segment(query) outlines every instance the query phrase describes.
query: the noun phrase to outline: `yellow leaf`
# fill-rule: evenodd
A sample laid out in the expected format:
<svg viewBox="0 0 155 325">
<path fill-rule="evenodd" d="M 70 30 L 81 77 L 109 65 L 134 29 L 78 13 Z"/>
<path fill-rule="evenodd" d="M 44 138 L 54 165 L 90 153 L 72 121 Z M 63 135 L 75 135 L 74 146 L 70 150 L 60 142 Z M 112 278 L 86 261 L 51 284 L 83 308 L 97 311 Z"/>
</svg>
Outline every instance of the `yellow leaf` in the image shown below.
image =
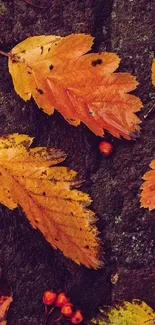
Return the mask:
<svg viewBox="0 0 155 325">
<path fill-rule="evenodd" d="M 64 161 L 66 154 L 60 150 L 43 147 L 29 148 L 33 139 L 26 135 L 12 134 L 0 138 L 0 201 L 12 210 L 19 205 L 20 205 L 28 218 L 32 226 L 39 229 L 54 248 L 58 248 L 63 251 L 64 255 L 72 259 L 79 264 L 81 263 L 88 267 L 98 268 L 102 264 L 99 260 L 99 241 L 97 237 L 98 231 L 94 224 L 96 219 L 94 213 L 86 207 L 92 202 L 89 195 L 72 188 L 76 183 L 76 172 L 65 167 L 52 166 Z"/>
<path fill-rule="evenodd" d="M 153 59 L 152 64 L 152 83 L 155 87 L 155 59 Z"/>
<path fill-rule="evenodd" d="M 116 54 L 106 52 L 99 54 L 94 53 L 86 54 L 91 48 L 94 39 L 89 35 L 81 34 L 74 34 L 66 37 L 52 36 L 40 36 L 30 37 L 13 48 L 9 55 L 9 70 L 12 76 L 14 85 L 16 92 L 25 100 L 29 100 L 32 95 L 38 106 L 44 110 L 48 115 L 54 113 L 54 107 L 59 111 L 70 124 L 77 126 L 81 121 L 87 125 L 96 135 L 104 136 L 104 129 L 108 130 L 111 134 L 117 137 L 123 136 L 128 139 L 132 138 L 135 132 L 139 132 L 139 126 L 140 120 L 135 114 L 142 106 L 141 100 L 137 97 L 128 93 L 136 88 L 138 83 L 133 76 L 128 73 L 113 73 L 119 65 L 120 60 Z"/>
<path fill-rule="evenodd" d="M 149 171 L 144 174 L 143 178 L 144 182 L 141 187 L 142 192 L 141 193 L 141 200 L 140 198 L 141 203 L 141 207 L 148 208 L 151 210 L 155 209 L 155 160 L 152 160 L 149 166 L 152 170 Z"/>
<path fill-rule="evenodd" d="M 120 305 L 116 305 L 115 307 L 109 309 L 108 313 L 107 311 L 103 309 L 100 310 L 100 314 L 95 318 L 91 319 L 91 324 L 102 325 L 155 325 L 155 313 L 152 308 L 147 305 L 146 303 L 141 301 L 137 299 L 133 299 L 132 303 L 128 302 L 127 301 Z"/>
</svg>

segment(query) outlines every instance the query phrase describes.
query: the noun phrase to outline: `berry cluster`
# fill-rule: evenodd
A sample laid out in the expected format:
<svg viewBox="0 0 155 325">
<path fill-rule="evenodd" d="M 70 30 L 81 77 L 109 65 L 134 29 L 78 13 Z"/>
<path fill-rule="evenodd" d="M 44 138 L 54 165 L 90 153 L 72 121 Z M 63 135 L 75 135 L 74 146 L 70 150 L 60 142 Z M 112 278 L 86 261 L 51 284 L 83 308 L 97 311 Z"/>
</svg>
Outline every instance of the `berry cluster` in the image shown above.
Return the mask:
<svg viewBox="0 0 155 325">
<path fill-rule="evenodd" d="M 68 298 L 64 292 L 57 294 L 55 292 L 51 291 L 45 291 L 43 297 L 43 302 L 46 308 L 45 309 L 47 313 L 47 306 L 51 306 L 54 305 L 54 307 L 52 307 L 48 314 L 49 315 L 54 311 L 55 307 L 60 308 L 61 316 L 55 322 L 63 318 L 63 316 L 68 317 L 70 320 L 72 324 L 78 324 L 82 322 L 83 318 L 83 316 L 80 309 L 76 310 L 74 310 L 74 307 L 72 303 L 70 303 L 70 299 Z"/>
</svg>

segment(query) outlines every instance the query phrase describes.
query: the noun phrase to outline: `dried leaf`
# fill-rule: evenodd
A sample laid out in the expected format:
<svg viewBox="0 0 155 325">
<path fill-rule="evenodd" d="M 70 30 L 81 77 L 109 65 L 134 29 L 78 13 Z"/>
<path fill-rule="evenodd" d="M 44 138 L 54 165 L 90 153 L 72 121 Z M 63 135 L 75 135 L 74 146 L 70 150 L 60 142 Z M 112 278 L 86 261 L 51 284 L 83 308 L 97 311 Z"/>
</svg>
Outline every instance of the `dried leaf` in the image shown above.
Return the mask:
<svg viewBox="0 0 155 325">
<path fill-rule="evenodd" d="M 148 306 L 145 302 L 141 302 L 140 300 L 135 299 L 131 301 L 133 302 L 132 303 L 128 302 L 127 301 L 120 305 L 116 305 L 115 307 L 111 308 L 107 312 L 103 309 L 100 310 L 100 314 L 95 318 L 91 319 L 91 324 L 102 325 L 155 325 L 155 313 L 152 308 Z"/>
<path fill-rule="evenodd" d="M 9 208 L 13 209 L 20 205 L 28 218 L 32 226 L 39 229 L 54 248 L 58 248 L 63 251 L 64 255 L 72 259 L 79 264 L 81 263 L 88 267 L 96 268 L 102 265 L 99 260 L 99 241 L 97 238 L 98 231 L 94 225 L 96 219 L 94 213 L 86 207 L 92 202 L 89 195 L 75 189 L 71 189 L 76 183 L 76 172 L 65 167 L 56 166 L 50 167 L 61 162 L 65 159 L 66 155 L 60 150 L 43 147 L 29 148 L 33 139 L 26 135 L 14 134 L 0 138 L 0 201 Z"/>
<path fill-rule="evenodd" d="M 140 198 L 141 203 L 141 207 L 148 208 L 151 210 L 155 209 L 155 159 L 151 161 L 151 162 L 149 166 L 153 169 L 149 171 L 144 174 L 143 179 L 145 181 L 142 185 L 141 187 L 142 191 L 141 194 L 141 200 Z"/>
<path fill-rule="evenodd" d="M 8 286 L 4 285 L 3 286 L 1 282 L 0 284 L 0 325 L 6 325 L 7 323 L 7 313 L 10 305 L 13 300 L 9 289 Z M 0 269 L 0 279 L 1 277 L 1 267 Z"/>
<path fill-rule="evenodd" d="M 39 36 L 31 37 L 16 45 L 9 54 L 9 70 L 12 76 L 15 90 L 25 101 L 30 99 L 32 95 L 38 106 L 44 110 L 48 115 L 54 113 L 54 107 L 59 111 L 70 124 L 77 126 L 81 121 L 87 125 L 96 135 L 104 136 L 104 129 L 108 130 L 111 134 L 117 137 L 122 136 L 127 139 L 134 137 L 134 133 L 139 131 L 139 126 L 140 120 L 135 114 L 142 106 L 141 100 L 137 97 L 128 93 L 136 88 L 138 84 L 134 76 L 129 73 L 113 73 L 119 65 L 120 60 L 116 54 L 106 52 L 99 54 L 94 53 L 86 54 L 91 48 L 93 41 L 93 36 L 82 34 L 76 34 L 65 37 L 53 36 Z"/>
<path fill-rule="evenodd" d="M 152 64 L 152 82 L 155 87 L 155 59 L 153 59 Z"/>
</svg>

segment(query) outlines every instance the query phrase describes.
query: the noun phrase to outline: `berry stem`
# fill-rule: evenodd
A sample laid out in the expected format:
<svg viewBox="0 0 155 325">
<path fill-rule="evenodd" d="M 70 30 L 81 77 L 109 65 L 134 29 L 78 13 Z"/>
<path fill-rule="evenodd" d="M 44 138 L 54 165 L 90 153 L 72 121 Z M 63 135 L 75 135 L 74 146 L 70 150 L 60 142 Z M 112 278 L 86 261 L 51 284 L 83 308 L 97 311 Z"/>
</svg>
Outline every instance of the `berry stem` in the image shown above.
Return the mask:
<svg viewBox="0 0 155 325">
<path fill-rule="evenodd" d="M 51 325 L 52 325 L 57 322 L 63 318 L 63 315 L 62 315 L 54 321 Z"/>
<path fill-rule="evenodd" d="M 47 321 L 49 315 L 54 311 L 55 307 L 52 307 L 48 313 L 48 310 L 47 305 L 45 305 L 45 319 L 43 325 L 46 325 Z"/>
<path fill-rule="evenodd" d="M 29 0 L 24 0 L 26 3 L 34 7 L 42 9 L 46 9 L 48 7 L 42 6 L 41 6 L 34 4 Z"/>
<path fill-rule="evenodd" d="M 44 325 L 46 325 L 48 317 L 48 314 L 46 314 L 43 324 Z"/>
<path fill-rule="evenodd" d="M 55 307 L 52 307 L 49 312 L 48 315 L 49 315 L 54 311 Z"/>
</svg>

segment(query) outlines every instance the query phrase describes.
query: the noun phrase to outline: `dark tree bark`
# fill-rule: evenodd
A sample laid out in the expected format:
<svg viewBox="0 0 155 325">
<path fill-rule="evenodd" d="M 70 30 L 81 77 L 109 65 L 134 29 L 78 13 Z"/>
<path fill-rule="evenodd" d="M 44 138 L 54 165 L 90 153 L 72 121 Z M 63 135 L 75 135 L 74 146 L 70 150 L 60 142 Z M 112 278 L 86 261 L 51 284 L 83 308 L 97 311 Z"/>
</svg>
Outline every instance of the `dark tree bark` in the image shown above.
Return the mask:
<svg viewBox="0 0 155 325">
<path fill-rule="evenodd" d="M 142 120 L 140 137 L 135 141 L 131 141 L 115 139 L 107 133 L 105 138 L 112 141 L 115 149 L 113 155 L 107 158 L 101 156 L 98 150 L 98 145 L 101 139 L 97 137 L 83 124 L 76 128 L 71 126 L 57 113 L 49 117 L 38 109 L 33 100 L 25 103 L 14 91 L 12 81 L 8 71 L 7 58 L 0 56 L 1 70 L 1 80 L 0 135 L 14 132 L 25 133 L 35 137 L 35 145 L 52 146 L 62 148 L 68 155 L 66 165 L 78 171 L 81 178 L 87 180 L 81 189 L 91 194 L 93 201 L 92 208 L 98 216 L 98 225 L 103 243 L 105 264 L 104 268 L 98 271 L 90 270 L 76 264 L 70 260 L 65 258 L 62 253 L 51 248 L 39 231 L 32 229 L 28 221 L 20 209 L 12 211 L 0 205 L 0 264 L 3 269 L 3 275 L 12 289 L 14 300 L 9 312 L 8 325 L 43 325 L 43 314 L 42 295 L 45 290 L 66 291 L 77 305 L 83 309 L 86 317 L 94 316 L 98 307 L 103 304 L 110 304 L 118 299 L 127 300 L 138 298 L 155 307 L 155 213 L 141 208 L 139 203 L 141 178 L 148 168 L 149 163 L 155 154 L 155 109 L 151 111 L 145 119 L 146 114 L 154 105 L 155 91 L 151 83 L 151 64 L 155 48 L 155 21 L 154 17 L 155 7 L 155 2 L 150 0 L 101 0 L 97 1 L 89 0 L 72 0 L 34 1 L 34 3 L 47 6 L 47 10 L 33 7 L 20 0 L 0 0 L 0 8 L 2 24 L 0 36 L 1 50 L 8 51 L 21 41 L 29 36 L 46 34 L 67 35 L 73 33 L 89 33 L 96 37 L 94 47 L 95 51 L 107 50 L 117 52 L 122 59 L 120 71 L 127 71 L 137 76 L 140 85 L 134 93 L 142 99 L 144 107 L 139 115 Z M 116 284 L 112 284 L 110 277 L 118 272 L 118 280 Z"/>
</svg>

